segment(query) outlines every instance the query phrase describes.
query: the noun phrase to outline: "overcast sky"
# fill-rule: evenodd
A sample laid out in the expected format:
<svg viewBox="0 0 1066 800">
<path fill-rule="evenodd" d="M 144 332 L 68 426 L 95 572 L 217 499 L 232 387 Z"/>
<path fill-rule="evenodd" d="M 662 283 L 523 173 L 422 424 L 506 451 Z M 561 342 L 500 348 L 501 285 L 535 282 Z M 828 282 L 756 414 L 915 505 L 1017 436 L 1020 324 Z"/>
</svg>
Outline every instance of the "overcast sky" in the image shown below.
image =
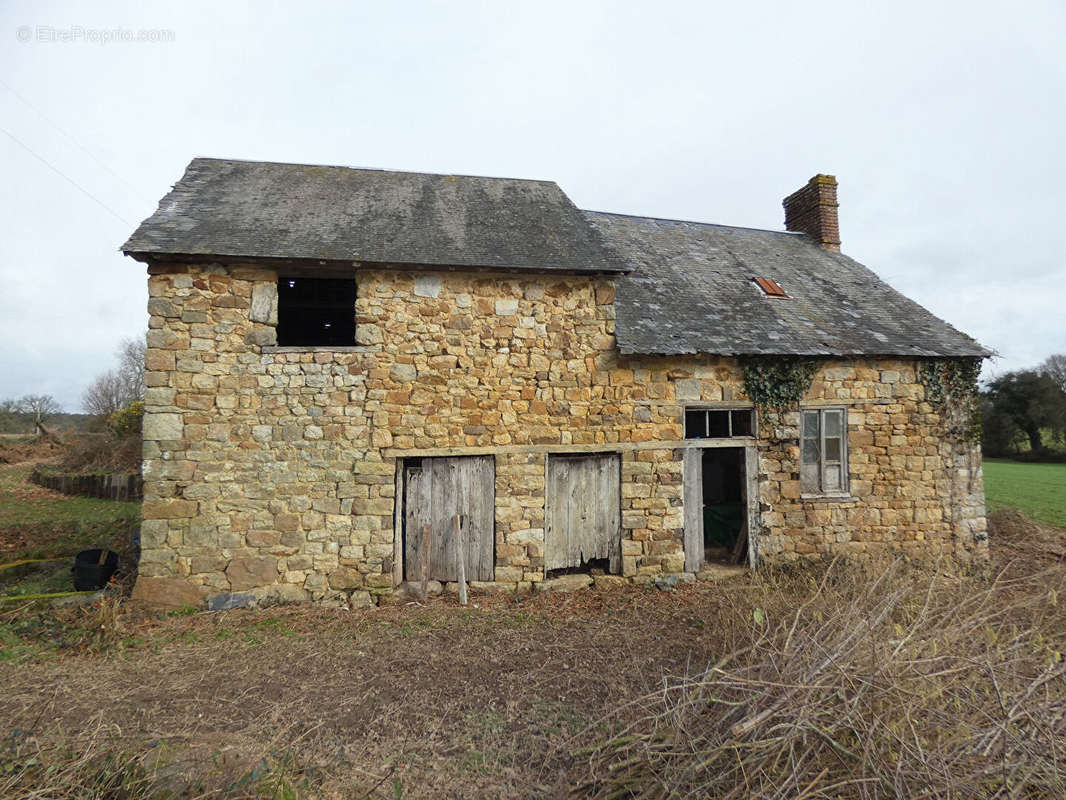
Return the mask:
<svg viewBox="0 0 1066 800">
<path fill-rule="evenodd" d="M 992 372 L 1033 366 L 1053 352 L 1066 352 L 1066 202 L 1066 3 L 1051 2 L 958 2 L 828 3 L 538 2 L 137 3 L 0 0 L 0 219 L 0 399 L 32 392 L 49 392 L 74 411 L 89 380 L 111 366 L 119 339 L 144 335 L 147 293 L 144 268 L 117 250 L 195 155 L 552 179 L 582 208 L 778 229 L 784 224 L 780 200 L 818 171 L 838 176 L 843 250 L 941 317 L 1001 353 Z"/>
</svg>

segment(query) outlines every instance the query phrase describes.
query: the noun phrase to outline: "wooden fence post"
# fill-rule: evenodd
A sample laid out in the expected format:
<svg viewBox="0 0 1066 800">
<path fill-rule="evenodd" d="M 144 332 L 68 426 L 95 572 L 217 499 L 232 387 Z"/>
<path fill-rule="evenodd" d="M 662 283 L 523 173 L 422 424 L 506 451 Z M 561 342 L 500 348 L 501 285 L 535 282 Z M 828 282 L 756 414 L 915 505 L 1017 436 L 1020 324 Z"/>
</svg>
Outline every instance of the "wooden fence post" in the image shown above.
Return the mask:
<svg viewBox="0 0 1066 800">
<path fill-rule="evenodd" d="M 456 540 L 457 564 L 457 574 L 459 597 L 459 601 L 461 605 L 467 605 L 467 592 L 465 558 L 466 551 L 465 542 L 465 534 L 464 527 L 462 523 L 462 516 L 457 514 L 453 518 Z"/>
<path fill-rule="evenodd" d="M 428 591 L 430 548 L 431 525 L 427 524 L 423 526 L 420 557 L 421 563 L 421 587 L 420 594 L 422 603 L 426 603 Z"/>
</svg>

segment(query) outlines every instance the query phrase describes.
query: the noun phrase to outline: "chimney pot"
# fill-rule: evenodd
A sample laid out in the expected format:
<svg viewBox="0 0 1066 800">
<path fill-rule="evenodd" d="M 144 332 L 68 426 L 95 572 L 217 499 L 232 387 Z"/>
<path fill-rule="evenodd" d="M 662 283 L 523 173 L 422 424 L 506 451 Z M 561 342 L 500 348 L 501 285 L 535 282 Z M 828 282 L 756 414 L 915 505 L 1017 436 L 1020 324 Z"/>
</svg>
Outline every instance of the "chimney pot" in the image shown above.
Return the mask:
<svg viewBox="0 0 1066 800">
<path fill-rule="evenodd" d="M 840 238 L 838 217 L 837 184 L 835 176 L 823 174 L 817 174 L 809 180 L 807 184 L 784 199 L 783 204 L 785 212 L 785 226 L 788 231 L 805 233 L 826 249 L 840 253 Z"/>
</svg>

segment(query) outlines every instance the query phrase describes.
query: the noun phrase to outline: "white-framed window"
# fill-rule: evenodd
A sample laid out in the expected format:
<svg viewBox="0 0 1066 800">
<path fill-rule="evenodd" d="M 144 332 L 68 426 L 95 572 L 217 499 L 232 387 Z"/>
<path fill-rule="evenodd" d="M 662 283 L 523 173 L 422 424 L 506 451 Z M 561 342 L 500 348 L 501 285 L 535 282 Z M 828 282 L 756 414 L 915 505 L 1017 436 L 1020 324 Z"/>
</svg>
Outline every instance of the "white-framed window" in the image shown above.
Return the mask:
<svg viewBox="0 0 1066 800">
<path fill-rule="evenodd" d="M 845 408 L 825 408 L 821 409 L 803 409 L 801 427 L 801 488 L 804 493 L 815 494 L 846 494 L 848 490 L 847 445 L 847 417 Z"/>
</svg>

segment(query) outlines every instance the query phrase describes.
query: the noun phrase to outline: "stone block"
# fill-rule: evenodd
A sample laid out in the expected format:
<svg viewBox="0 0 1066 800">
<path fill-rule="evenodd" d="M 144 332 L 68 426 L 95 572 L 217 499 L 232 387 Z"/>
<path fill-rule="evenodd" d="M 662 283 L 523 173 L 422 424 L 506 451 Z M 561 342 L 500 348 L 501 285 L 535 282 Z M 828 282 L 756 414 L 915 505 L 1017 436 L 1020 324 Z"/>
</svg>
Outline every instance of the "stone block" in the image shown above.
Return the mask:
<svg viewBox="0 0 1066 800">
<path fill-rule="evenodd" d="M 233 591 L 241 591 L 277 583 L 279 573 L 276 558 L 269 556 L 247 556 L 233 559 L 226 570 L 226 575 L 230 582 L 230 586 Z"/>
<path fill-rule="evenodd" d="M 684 380 L 678 380 L 675 384 L 675 396 L 678 401 L 697 401 L 701 399 L 701 382 L 696 379 L 686 379 Z"/>
<path fill-rule="evenodd" d="M 374 607 L 374 601 L 370 591 L 358 590 L 352 592 L 349 598 L 349 605 L 351 609 L 367 609 Z"/>
<path fill-rule="evenodd" d="M 198 510 L 198 502 L 188 500 L 170 499 L 143 500 L 142 507 L 142 515 L 145 520 L 160 519 L 177 519 L 194 517 Z"/>
<path fill-rule="evenodd" d="M 496 581 L 503 582 L 517 582 L 523 580 L 523 570 L 521 567 L 501 566 L 496 566 L 494 573 L 494 577 Z"/>
<path fill-rule="evenodd" d="M 146 369 L 151 372 L 166 372 L 175 370 L 176 361 L 175 353 L 169 350 L 153 349 L 146 350 Z"/>
<path fill-rule="evenodd" d="M 145 440 L 160 441 L 173 441 L 182 439 L 183 433 L 182 414 L 174 413 L 149 412 L 144 414 L 142 425 L 142 435 Z"/>
<path fill-rule="evenodd" d="M 252 530 L 247 533 L 246 540 L 249 547 L 271 547 L 279 544 L 281 539 L 281 532 L 274 530 Z M 290 566 L 290 569 L 299 568 Z"/>
<path fill-rule="evenodd" d="M 389 374 L 391 379 L 398 382 L 411 382 L 416 380 L 417 376 L 417 370 L 413 364 L 403 364 L 399 363 L 392 366 Z"/>
<path fill-rule="evenodd" d="M 250 345 L 262 347 L 265 346 L 275 346 L 277 343 L 277 333 L 276 328 L 270 326 L 258 325 L 248 331 L 245 337 L 245 342 Z"/>
<path fill-rule="evenodd" d="M 513 316 L 517 314 L 518 308 L 518 300 L 515 298 L 503 298 L 495 301 L 494 309 L 496 315 L 503 316 Z"/>
<path fill-rule="evenodd" d="M 383 343 L 383 334 L 381 328 L 375 325 L 359 323 L 356 327 L 356 344 L 364 346 L 369 346 Z"/>
<path fill-rule="evenodd" d="M 593 579 L 590 575 L 584 574 L 568 574 L 552 579 L 539 582 L 535 584 L 534 591 L 539 592 L 569 592 L 587 588 L 592 585 Z"/>
<path fill-rule="evenodd" d="M 252 289 L 250 319 L 255 322 L 273 326 L 278 325 L 278 293 L 276 283 L 257 283 Z"/>
<path fill-rule="evenodd" d="M 138 577 L 130 599 L 151 605 L 163 607 L 177 608 L 189 606 L 198 607 L 202 605 L 206 591 L 204 587 L 193 584 L 183 578 L 171 577 L 146 577 L 142 575 Z"/>
<path fill-rule="evenodd" d="M 277 513 L 274 518 L 274 524 L 276 529 L 283 532 L 290 532 L 299 531 L 301 526 L 299 514 L 291 513 Z"/>
<path fill-rule="evenodd" d="M 684 572 L 684 558 L 683 554 L 676 554 L 663 555 L 661 564 L 663 572 L 669 574 Z"/>
<path fill-rule="evenodd" d="M 442 287 L 441 280 L 438 275 L 428 274 L 416 275 L 413 282 L 413 292 L 416 297 L 431 298 L 437 298 L 440 294 Z"/>
<path fill-rule="evenodd" d="M 330 573 L 328 577 L 329 586 L 334 589 L 341 590 L 355 589 L 363 586 L 363 576 L 358 570 L 345 566 L 341 566 Z"/>
<path fill-rule="evenodd" d="M 271 586 L 259 587 L 251 593 L 257 597 L 260 604 L 282 604 L 306 602 L 310 597 L 307 591 L 302 587 L 291 584 L 276 584 Z"/>
</svg>

